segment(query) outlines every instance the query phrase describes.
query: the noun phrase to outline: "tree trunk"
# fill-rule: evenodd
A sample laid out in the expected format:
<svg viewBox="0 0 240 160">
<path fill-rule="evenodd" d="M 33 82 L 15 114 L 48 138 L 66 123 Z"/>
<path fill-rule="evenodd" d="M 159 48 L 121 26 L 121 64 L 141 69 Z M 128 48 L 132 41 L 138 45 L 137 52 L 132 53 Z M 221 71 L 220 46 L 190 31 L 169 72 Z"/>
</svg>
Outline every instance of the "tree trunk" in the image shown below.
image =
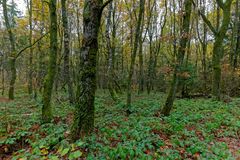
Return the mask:
<svg viewBox="0 0 240 160">
<path fill-rule="evenodd" d="M 112 39 L 112 43 L 111 41 L 110 34 L 111 20 L 113 9 L 113 5 L 111 2 L 109 5 L 108 12 L 106 28 L 106 38 L 108 54 L 108 72 L 107 70 L 108 78 L 108 88 L 111 96 L 114 101 L 118 100 L 117 99 L 116 96 L 116 92 L 115 92 L 113 83 L 114 73 L 114 56 L 115 48 L 114 43 L 115 39 Z M 113 38 L 115 38 L 114 36 Z"/>
<path fill-rule="evenodd" d="M 30 48 L 29 57 L 29 63 L 28 68 L 29 66 L 28 77 L 28 92 L 31 97 L 33 90 L 33 47 Z M 33 30 L 32 19 L 32 0 L 28 0 L 30 1 L 27 1 L 28 5 L 29 19 L 29 27 L 30 25 L 29 32 L 29 45 L 32 45 L 32 34 Z"/>
<path fill-rule="evenodd" d="M 130 110 L 131 104 L 132 90 L 131 92 L 132 88 L 131 88 L 132 86 L 132 79 L 134 70 L 136 55 L 139 43 L 139 38 L 141 34 L 140 32 L 141 28 L 142 19 L 143 17 L 142 15 L 144 14 L 144 10 L 145 0 L 140 0 L 140 8 L 138 18 L 136 29 L 135 36 L 133 52 L 132 51 L 131 60 L 130 69 L 127 82 L 127 112 L 129 113 L 131 112 Z"/>
<path fill-rule="evenodd" d="M 221 27 L 218 21 L 220 20 L 220 17 L 217 17 L 217 25 L 215 28 L 212 24 L 202 12 L 200 10 L 199 12 L 203 19 L 206 24 L 210 28 L 214 35 L 215 39 L 213 50 L 212 65 L 213 63 L 213 76 L 212 93 L 214 98 L 218 100 L 220 100 L 220 96 L 221 90 L 220 92 L 221 84 L 221 60 L 224 55 L 224 51 L 223 42 L 226 35 L 227 30 L 230 23 L 231 17 L 231 5 L 233 0 L 229 0 L 224 3 L 223 4 L 222 0 L 217 0 L 218 8 L 223 10 L 223 15 Z"/>
<path fill-rule="evenodd" d="M 139 40 L 139 67 L 140 65 L 139 71 L 140 69 L 139 74 L 139 93 L 142 93 L 144 90 L 144 73 L 143 58 L 143 44 L 142 35 Z M 142 23 L 142 29 L 140 30 L 143 30 L 143 24 L 145 23 Z M 141 32 L 142 34 L 142 31 Z"/>
<path fill-rule="evenodd" d="M 107 1 L 104 5 L 102 0 L 85 0 L 84 6 L 83 17 L 83 38 L 81 47 L 80 60 L 80 64 L 81 68 L 79 72 L 79 78 L 77 86 L 76 101 L 76 108 L 74 116 L 74 119 L 71 131 L 71 137 L 73 141 L 77 140 L 79 138 L 89 134 L 93 131 L 94 123 L 94 103 L 96 87 L 96 67 L 97 63 L 98 41 L 98 36 L 101 20 L 102 11 L 105 6 L 112 1 Z"/>
<path fill-rule="evenodd" d="M 38 44 L 39 59 L 38 64 L 38 72 L 37 85 L 39 88 L 39 92 L 42 93 L 43 85 L 43 81 L 45 74 L 45 72 L 46 68 L 45 70 L 44 59 L 45 53 L 41 46 L 42 44 L 40 41 Z M 45 20 L 44 15 L 45 10 L 44 5 L 44 0 L 41 0 L 41 16 L 40 33 L 42 37 L 44 33 L 43 34 L 45 26 L 44 21 Z"/>
<path fill-rule="evenodd" d="M 186 47 L 189 40 L 190 20 L 191 18 L 192 4 L 191 0 L 185 0 L 184 4 L 185 6 L 185 13 L 183 17 L 182 30 L 179 49 L 178 48 L 177 61 L 175 65 L 175 69 L 174 72 L 173 79 L 169 93 L 164 107 L 163 106 L 162 113 L 163 115 L 167 116 L 169 115 L 172 108 L 176 93 L 177 87 L 179 83 L 179 76 L 181 72 L 181 68 L 183 64 L 184 56 L 186 51 Z"/>
<path fill-rule="evenodd" d="M 1 78 L 2 86 L 2 97 L 4 95 L 5 91 L 5 77 L 4 64 L 4 59 L 5 61 L 4 56 L 5 58 L 4 54 L 1 59 L 1 63 L 2 67 L 1 65 L 1 70 L 2 80 Z"/>
<path fill-rule="evenodd" d="M 44 84 L 43 99 L 42 118 L 43 123 L 47 123 L 51 121 L 52 119 L 52 115 L 51 100 L 53 87 L 56 71 L 57 66 L 56 65 L 57 56 L 58 48 L 58 40 L 57 35 L 58 37 L 57 30 L 57 17 L 56 10 L 57 0 L 50 0 L 49 4 L 50 18 L 51 23 L 50 26 L 50 52 L 49 59 L 48 72 L 45 78 Z"/>
<path fill-rule="evenodd" d="M 16 77 L 16 55 L 15 40 L 10 23 L 7 10 L 7 0 L 3 0 L 2 2 L 4 18 L 6 27 L 8 32 L 8 34 L 11 46 L 11 53 L 9 57 L 9 61 L 11 76 L 10 80 L 9 93 L 8 92 L 9 99 L 13 100 L 14 98 L 14 93 Z"/>
<path fill-rule="evenodd" d="M 68 19 L 66 5 L 66 0 L 61 0 L 62 8 L 62 23 L 64 31 L 64 78 L 65 82 L 63 83 L 66 83 L 68 87 L 69 100 L 71 104 L 73 104 L 75 100 L 74 95 L 73 87 L 72 83 L 72 79 L 71 79 L 69 66 L 70 64 L 69 60 L 70 54 L 70 42 L 69 44 L 70 39 L 68 25 Z"/>
<path fill-rule="evenodd" d="M 221 60 L 224 54 L 223 40 L 224 40 L 226 33 L 227 32 L 231 17 L 231 8 L 232 0 L 230 0 L 224 3 L 227 3 L 224 5 L 223 12 L 223 17 L 222 24 L 219 30 L 216 31 L 219 31 L 215 33 L 215 41 L 213 51 L 213 56 L 212 60 L 213 66 L 213 77 L 212 92 L 213 96 L 218 100 L 220 100 L 220 96 L 221 90 L 220 92 L 221 78 Z"/>
<path fill-rule="evenodd" d="M 236 0 L 236 13 L 235 11 L 236 17 L 236 22 L 237 20 L 236 25 L 237 30 L 236 32 L 237 34 L 232 35 L 235 36 L 236 36 L 236 43 L 234 51 L 233 64 L 234 71 L 238 66 L 237 64 L 238 60 L 239 53 L 240 47 L 240 19 L 239 4 L 239 0 Z"/>
</svg>

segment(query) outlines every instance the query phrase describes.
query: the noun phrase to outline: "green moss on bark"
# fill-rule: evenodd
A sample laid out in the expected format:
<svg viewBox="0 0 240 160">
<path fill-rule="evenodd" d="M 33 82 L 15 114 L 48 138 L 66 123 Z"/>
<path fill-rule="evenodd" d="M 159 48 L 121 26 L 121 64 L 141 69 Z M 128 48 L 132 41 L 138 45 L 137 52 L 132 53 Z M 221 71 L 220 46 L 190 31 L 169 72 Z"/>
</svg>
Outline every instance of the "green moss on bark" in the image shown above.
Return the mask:
<svg viewBox="0 0 240 160">
<path fill-rule="evenodd" d="M 46 123 L 51 122 L 52 116 L 51 99 L 52 95 L 52 91 L 55 78 L 56 70 L 56 64 L 58 47 L 57 36 L 57 24 L 56 5 L 57 1 L 55 0 L 51 0 L 49 5 L 50 13 L 50 18 L 51 22 L 50 29 L 50 52 L 49 59 L 48 72 L 45 78 L 44 84 L 43 99 L 42 115 L 42 119 L 43 123 Z"/>
</svg>

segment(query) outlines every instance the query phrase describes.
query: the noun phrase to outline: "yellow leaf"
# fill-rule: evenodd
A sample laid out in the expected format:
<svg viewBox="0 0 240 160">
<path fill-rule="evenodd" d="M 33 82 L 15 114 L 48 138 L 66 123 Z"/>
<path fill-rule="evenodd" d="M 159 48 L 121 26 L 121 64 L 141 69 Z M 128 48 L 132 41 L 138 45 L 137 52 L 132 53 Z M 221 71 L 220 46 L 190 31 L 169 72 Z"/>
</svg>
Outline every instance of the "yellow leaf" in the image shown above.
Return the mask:
<svg viewBox="0 0 240 160">
<path fill-rule="evenodd" d="M 48 154 L 48 150 L 44 148 L 42 149 L 41 150 L 42 155 L 47 155 Z"/>
</svg>

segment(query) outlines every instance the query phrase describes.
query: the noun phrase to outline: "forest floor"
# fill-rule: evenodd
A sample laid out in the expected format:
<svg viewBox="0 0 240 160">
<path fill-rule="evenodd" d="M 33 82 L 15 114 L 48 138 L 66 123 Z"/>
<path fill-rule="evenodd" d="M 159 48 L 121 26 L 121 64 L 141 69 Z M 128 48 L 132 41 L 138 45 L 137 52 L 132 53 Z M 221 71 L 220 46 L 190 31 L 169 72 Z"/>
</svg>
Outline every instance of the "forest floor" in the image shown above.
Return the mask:
<svg viewBox="0 0 240 160">
<path fill-rule="evenodd" d="M 84 139 L 80 140 L 73 144 L 68 141 L 70 125 L 72 121 L 72 117 L 73 107 L 68 105 L 66 101 L 65 95 L 59 95 L 55 97 L 57 100 L 53 102 L 54 114 L 54 121 L 50 124 L 40 125 L 40 118 L 41 112 L 40 101 L 33 100 L 29 100 L 28 96 L 23 94 L 18 95 L 15 101 L 9 101 L 4 98 L 0 98 L 0 159 L 48 159 L 52 160 L 65 159 L 100 159 L 102 160 L 107 159 L 111 160 L 118 159 L 138 159 L 142 160 L 161 159 L 165 160 L 186 159 L 235 159 L 240 160 L 240 99 L 235 99 L 229 103 L 218 102 L 210 99 L 176 99 L 174 109 L 169 117 L 161 117 L 158 113 L 160 106 L 162 106 L 166 97 L 164 94 L 136 95 L 133 101 L 133 114 L 127 117 L 124 106 L 126 96 L 120 96 L 117 103 L 113 102 L 107 93 L 98 92 L 96 100 L 95 130 L 93 135 Z"/>
</svg>

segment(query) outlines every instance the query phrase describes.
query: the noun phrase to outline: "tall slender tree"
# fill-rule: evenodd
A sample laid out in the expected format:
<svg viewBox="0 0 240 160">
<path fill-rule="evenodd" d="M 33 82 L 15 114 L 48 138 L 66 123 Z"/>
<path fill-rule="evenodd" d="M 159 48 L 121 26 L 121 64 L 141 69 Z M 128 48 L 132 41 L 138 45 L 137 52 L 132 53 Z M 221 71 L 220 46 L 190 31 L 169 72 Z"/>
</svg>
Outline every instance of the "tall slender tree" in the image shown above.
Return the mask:
<svg viewBox="0 0 240 160">
<path fill-rule="evenodd" d="M 67 84 L 69 96 L 69 102 L 73 104 L 75 100 L 74 100 L 75 98 L 73 89 L 72 80 L 70 75 L 70 71 L 69 67 L 70 63 L 70 41 L 69 31 L 68 20 L 68 16 L 66 6 L 66 0 L 61 0 L 62 10 L 62 24 L 64 31 L 64 78 L 65 82 L 63 83 Z"/>
<path fill-rule="evenodd" d="M 200 35 L 200 30 L 199 23 L 200 25 L 199 20 L 201 20 L 197 17 L 196 21 L 196 25 L 197 35 L 199 41 L 201 45 L 202 51 L 202 70 L 204 82 L 203 83 L 204 94 L 206 94 L 207 88 L 207 61 L 206 63 L 207 55 L 207 45 L 208 47 L 207 38 L 207 33 L 208 31 L 206 23 L 203 23 L 203 36 Z M 206 12 L 205 0 L 200 0 L 199 4 L 198 4 L 202 9 L 202 13 L 205 14 Z"/>
<path fill-rule="evenodd" d="M 145 0 L 140 0 L 140 4 L 139 2 L 140 8 L 138 16 L 137 24 L 135 33 L 134 46 L 133 51 L 131 57 L 131 61 L 129 73 L 128 77 L 127 86 L 127 103 L 126 105 L 128 109 L 127 110 L 128 113 L 132 112 L 130 111 L 132 95 L 132 79 L 134 71 L 135 63 L 136 56 L 139 43 L 139 41 L 141 33 L 140 34 L 141 29 L 141 25 L 143 17 L 144 12 Z"/>
<path fill-rule="evenodd" d="M 7 0 L 3 0 L 2 2 L 4 18 L 5 22 L 6 29 L 7 29 L 10 42 L 11 48 L 10 52 L 11 52 L 9 56 L 9 61 L 11 76 L 9 87 L 9 94 L 8 92 L 9 99 L 14 99 L 14 93 L 16 77 L 16 53 L 15 38 L 13 33 L 12 28 L 8 15 Z"/>
<path fill-rule="evenodd" d="M 108 88 L 111 96 L 114 101 L 118 100 L 117 99 L 116 96 L 116 92 L 115 92 L 113 83 L 114 73 L 114 61 L 115 51 L 115 47 L 114 43 L 115 39 L 112 39 L 112 42 L 111 39 L 110 34 L 111 32 L 110 31 L 112 24 L 111 20 L 113 11 L 113 3 L 110 3 L 108 7 L 108 11 L 106 27 L 106 39 L 107 43 L 108 57 Z M 112 34 L 116 34 L 114 33 L 112 33 Z M 113 23 L 115 23 L 114 21 Z M 115 38 L 115 35 L 114 36 Z"/>
<path fill-rule="evenodd" d="M 45 78 L 44 85 L 43 98 L 42 117 L 42 121 L 45 123 L 47 123 L 51 121 L 52 119 L 52 110 L 51 103 L 52 91 L 55 77 L 56 71 L 56 64 L 58 48 L 58 44 L 57 23 L 57 13 L 56 15 L 57 0 L 51 0 L 49 1 L 50 21 L 50 49 L 48 70 L 47 74 Z"/>
<path fill-rule="evenodd" d="M 165 105 L 162 110 L 162 114 L 166 116 L 168 116 L 173 106 L 173 103 L 175 99 L 177 87 L 179 83 L 179 79 L 181 74 L 181 67 L 182 67 L 185 54 L 188 41 L 189 41 L 190 23 L 191 18 L 192 4 L 191 0 L 185 0 L 184 3 L 184 7 L 182 22 L 181 30 L 181 34 L 180 45 L 177 54 L 177 60 L 175 66 L 172 83 L 171 86 Z"/>
<path fill-rule="evenodd" d="M 29 63 L 28 68 L 29 66 L 28 71 L 28 92 L 31 96 L 32 95 L 33 89 L 33 47 L 31 47 L 29 51 Z M 33 9 L 32 9 L 33 7 L 32 0 L 27 0 L 28 9 L 29 17 L 29 45 L 32 45 L 32 41 L 33 29 L 33 24 L 32 13 Z"/>
<path fill-rule="evenodd" d="M 234 69 L 235 69 L 239 66 L 237 64 L 239 55 L 240 47 L 240 15 L 239 4 L 239 0 L 236 0 L 235 11 L 235 24 L 234 22 L 235 27 L 234 25 L 233 35 L 232 35 L 234 39 L 233 47 L 236 48 L 232 51 L 234 52 L 233 57 L 233 62 L 232 64 Z"/>
</svg>

